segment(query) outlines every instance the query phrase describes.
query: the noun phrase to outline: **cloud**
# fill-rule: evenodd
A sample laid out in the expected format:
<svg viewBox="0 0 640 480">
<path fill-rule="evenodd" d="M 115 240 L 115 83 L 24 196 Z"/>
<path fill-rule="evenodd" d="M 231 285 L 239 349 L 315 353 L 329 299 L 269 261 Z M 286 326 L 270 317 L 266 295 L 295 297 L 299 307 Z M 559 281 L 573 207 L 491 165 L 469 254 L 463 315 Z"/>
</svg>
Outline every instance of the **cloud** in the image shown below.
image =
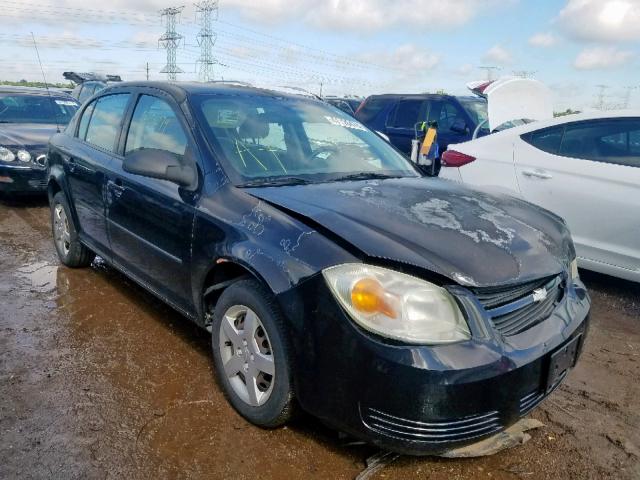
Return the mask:
<svg viewBox="0 0 640 480">
<path fill-rule="evenodd" d="M 484 54 L 482 58 L 484 62 L 492 63 L 500 65 L 505 65 L 512 64 L 513 60 L 510 52 L 500 45 L 496 45 L 491 48 Z"/>
<path fill-rule="evenodd" d="M 412 44 L 404 44 L 389 52 L 384 52 L 366 53 L 359 56 L 359 60 L 388 68 L 396 72 L 411 76 L 419 76 L 430 70 L 432 70 L 440 64 L 440 56 L 422 47 Z"/>
<path fill-rule="evenodd" d="M 513 4 L 515 0 L 459 0 L 447 2 L 433 0 L 426 2 L 422 0 L 396 0 L 391 6 L 387 0 L 327 0 L 319 2 L 312 0 L 264 0 L 255 3 L 244 0 L 225 0 L 225 7 L 234 8 L 244 17 L 254 21 L 273 23 L 302 19 L 306 23 L 322 29 L 350 31 L 373 31 L 395 27 L 414 28 L 442 28 L 464 25 L 488 8 L 494 8 Z"/>
<path fill-rule="evenodd" d="M 569 0 L 565 8 L 561 10 L 555 21 L 562 30 L 571 38 L 584 41 L 613 42 L 635 41 L 640 40 L 640 0 Z"/>
<path fill-rule="evenodd" d="M 534 35 L 530 37 L 528 41 L 529 45 L 536 47 L 548 48 L 553 46 L 557 44 L 558 39 L 552 33 L 548 32 L 541 32 Z"/>
<path fill-rule="evenodd" d="M 614 47 L 592 47 L 582 50 L 574 61 L 574 67 L 579 70 L 612 69 L 623 65 L 632 60 L 634 55 L 633 52 L 620 50 Z"/>
</svg>

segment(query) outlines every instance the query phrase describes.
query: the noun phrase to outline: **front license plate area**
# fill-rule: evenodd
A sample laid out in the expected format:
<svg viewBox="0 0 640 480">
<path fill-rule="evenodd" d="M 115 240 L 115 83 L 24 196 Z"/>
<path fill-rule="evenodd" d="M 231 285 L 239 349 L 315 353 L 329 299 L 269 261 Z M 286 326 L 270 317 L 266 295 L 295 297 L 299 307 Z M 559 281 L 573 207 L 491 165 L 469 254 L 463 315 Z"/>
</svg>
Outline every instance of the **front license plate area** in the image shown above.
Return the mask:
<svg viewBox="0 0 640 480">
<path fill-rule="evenodd" d="M 547 393 L 554 389 L 559 381 L 566 371 L 574 366 L 576 362 L 580 342 L 582 335 L 578 335 L 568 343 L 552 354 L 550 358 L 550 362 L 546 385 L 546 389 Z"/>
</svg>

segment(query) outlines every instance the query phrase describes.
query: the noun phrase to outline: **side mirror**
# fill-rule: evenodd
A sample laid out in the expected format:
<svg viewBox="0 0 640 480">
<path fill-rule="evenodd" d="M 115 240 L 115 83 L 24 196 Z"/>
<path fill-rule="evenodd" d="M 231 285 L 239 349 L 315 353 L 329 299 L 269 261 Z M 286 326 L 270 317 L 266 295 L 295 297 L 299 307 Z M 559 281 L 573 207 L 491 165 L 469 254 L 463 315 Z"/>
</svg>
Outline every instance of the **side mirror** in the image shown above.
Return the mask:
<svg viewBox="0 0 640 480">
<path fill-rule="evenodd" d="M 193 186 L 197 178 L 196 170 L 191 165 L 184 165 L 179 156 L 164 150 L 152 149 L 141 149 L 132 152 L 126 155 L 123 164 L 123 170 L 130 173 L 148 177 L 166 180 L 177 184 L 184 187 Z"/>
<path fill-rule="evenodd" d="M 462 134 L 466 134 L 470 133 L 465 122 L 462 118 L 456 118 L 453 123 L 450 127 L 450 130 L 456 133 Z"/>
</svg>

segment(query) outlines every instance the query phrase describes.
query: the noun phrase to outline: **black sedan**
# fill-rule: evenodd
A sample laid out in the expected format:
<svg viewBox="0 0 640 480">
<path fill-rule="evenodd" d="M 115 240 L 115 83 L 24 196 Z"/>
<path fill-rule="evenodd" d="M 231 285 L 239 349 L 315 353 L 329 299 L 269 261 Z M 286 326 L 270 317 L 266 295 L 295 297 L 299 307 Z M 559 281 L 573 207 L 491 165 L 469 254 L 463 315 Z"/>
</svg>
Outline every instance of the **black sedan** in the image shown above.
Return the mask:
<svg viewBox="0 0 640 480">
<path fill-rule="evenodd" d="M 62 263 L 72 267 L 88 266 L 96 254 L 210 332 L 217 378 L 232 405 L 250 422 L 267 428 L 284 424 L 299 406 L 336 428 L 402 453 L 427 454 L 462 445 L 501 431 L 525 415 L 559 385 L 578 358 L 586 335 L 590 298 L 578 276 L 574 246 L 565 223 L 551 213 L 512 197 L 489 194 L 437 179 L 422 178 L 410 162 L 361 123 L 320 101 L 242 86 L 152 83 L 109 86 L 83 107 L 64 133 L 51 138 L 49 187 L 54 243 Z"/>
<path fill-rule="evenodd" d="M 0 87 L 0 193 L 25 193 L 46 191 L 47 145 L 50 137 L 65 127 L 74 115 L 79 105 L 77 101 L 68 95 L 44 89 L 21 87 Z"/>
</svg>

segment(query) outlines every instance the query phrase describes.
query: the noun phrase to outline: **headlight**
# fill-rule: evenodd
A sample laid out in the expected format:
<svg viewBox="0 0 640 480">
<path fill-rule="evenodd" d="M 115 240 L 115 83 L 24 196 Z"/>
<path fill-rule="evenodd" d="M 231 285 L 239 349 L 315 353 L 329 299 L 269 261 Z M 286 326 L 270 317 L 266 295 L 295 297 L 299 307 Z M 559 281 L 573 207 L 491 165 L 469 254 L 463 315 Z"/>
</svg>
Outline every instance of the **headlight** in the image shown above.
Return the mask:
<svg viewBox="0 0 640 480">
<path fill-rule="evenodd" d="M 323 270 L 323 274 L 332 292 L 339 302 L 347 311 L 356 323 L 365 329 L 385 337 L 391 338 L 414 344 L 443 344 L 463 341 L 471 338 L 468 326 L 454 299 L 445 289 L 420 279 L 384 268 L 359 264 L 345 264 Z"/>
<path fill-rule="evenodd" d="M 8 149 L 4 147 L 0 147 L 0 161 L 7 162 L 13 162 L 15 159 L 15 155 Z"/>
<path fill-rule="evenodd" d="M 571 279 L 574 280 L 578 278 L 579 278 L 578 265 L 577 258 L 574 258 L 570 265 L 570 271 Z"/>
<path fill-rule="evenodd" d="M 17 155 L 18 160 L 26 163 L 31 161 L 31 155 L 28 151 L 24 150 L 18 150 Z"/>
</svg>

